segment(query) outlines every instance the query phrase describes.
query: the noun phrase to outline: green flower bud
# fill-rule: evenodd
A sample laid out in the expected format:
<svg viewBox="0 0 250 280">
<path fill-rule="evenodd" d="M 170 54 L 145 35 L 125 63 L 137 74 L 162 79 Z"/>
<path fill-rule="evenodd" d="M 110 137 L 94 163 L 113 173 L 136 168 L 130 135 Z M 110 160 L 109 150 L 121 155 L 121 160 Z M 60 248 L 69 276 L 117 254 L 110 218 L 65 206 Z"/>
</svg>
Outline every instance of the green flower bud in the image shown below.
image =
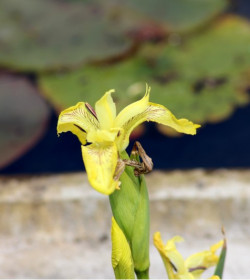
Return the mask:
<svg viewBox="0 0 250 280">
<path fill-rule="evenodd" d="M 126 167 L 120 178 L 121 184 L 120 190 L 117 190 L 110 195 L 110 202 L 113 214 L 116 221 L 123 232 L 130 246 L 134 263 L 134 268 L 138 278 L 148 278 L 149 262 L 149 203 L 148 194 L 145 181 L 143 175 L 136 177 L 132 167 Z M 121 155 L 123 159 L 130 159 L 124 151 Z"/>
</svg>

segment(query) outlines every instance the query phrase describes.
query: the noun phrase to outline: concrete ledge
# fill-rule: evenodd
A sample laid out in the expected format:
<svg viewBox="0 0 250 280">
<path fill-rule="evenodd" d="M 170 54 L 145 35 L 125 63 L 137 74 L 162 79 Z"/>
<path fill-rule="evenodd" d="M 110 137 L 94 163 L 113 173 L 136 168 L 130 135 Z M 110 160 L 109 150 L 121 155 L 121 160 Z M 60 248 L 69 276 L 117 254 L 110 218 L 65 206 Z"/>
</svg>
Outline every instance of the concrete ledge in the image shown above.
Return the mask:
<svg viewBox="0 0 250 280">
<path fill-rule="evenodd" d="M 109 233 L 111 212 L 109 207 L 108 198 L 98 193 L 91 188 L 84 173 L 25 177 L 0 177 L 0 238 L 8 237 L 31 240 L 63 240 L 102 239 Z M 184 232 L 189 235 L 210 236 L 217 235 L 222 225 L 226 228 L 227 232 L 239 238 L 245 235 L 250 235 L 250 170 L 218 170 L 214 171 L 196 170 L 189 171 L 153 172 L 146 177 L 148 185 L 151 204 L 151 224 L 152 232 L 159 230 L 163 232 Z"/>
<path fill-rule="evenodd" d="M 114 278 L 110 262 L 110 223 L 111 213 L 107 197 L 96 192 L 88 184 L 86 175 L 82 173 L 71 174 L 23 177 L 16 177 L 0 176 L 0 278 Z M 227 233 L 229 247 L 225 278 L 249 278 L 248 266 L 250 255 L 249 251 L 250 245 L 250 170 L 216 170 L 212 171 L 200 170 L 176 171 L 168 172 L 153 172 L 146 177 L 149 189 L 151 208 L 151 232 L 161 231 L 164 241 L 176 234 L 183 236 L 187 242 L 180 245 L 180 250 L 187 256 L 194 252 L 207 249 L 210 245 L 221 239 L 220 229 L 223 224 Z M 155 249 L 151 248 L 151 276 L 155 278 L 167 278 L 159 256 Z"/>
</svg>

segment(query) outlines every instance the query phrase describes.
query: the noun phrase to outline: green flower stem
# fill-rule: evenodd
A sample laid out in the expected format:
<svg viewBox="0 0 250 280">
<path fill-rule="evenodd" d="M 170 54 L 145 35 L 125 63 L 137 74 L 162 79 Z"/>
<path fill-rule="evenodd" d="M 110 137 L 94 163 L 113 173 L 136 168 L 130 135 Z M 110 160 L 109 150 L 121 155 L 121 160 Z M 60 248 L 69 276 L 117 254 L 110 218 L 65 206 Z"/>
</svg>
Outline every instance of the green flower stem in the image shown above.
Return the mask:
<svg viewBox="0 0 250 280">
<path fill-rule="evenodd" d="M 114 218 L 125 235 L 130 246 L 136 274 L 139 279 L 148 279 L 149 277 L 148 273 L 149 269 L 149 202 L 147 189 L 144 176 L 135 177 L 132 167 L 126 167 L 120 179 L 121 183 L 121 189 L 116 191 L 110 195 L 110 203 Z M 120 155 L 122 159 L 129 159 L 128 154 L 124 152 Z"/>
<path fill-rule="evenodd" d="M 136 275 L 138 279 L 149 279 L 149 269 L 148 269 L 144 271 L 135 271 Z"/>
</svg>

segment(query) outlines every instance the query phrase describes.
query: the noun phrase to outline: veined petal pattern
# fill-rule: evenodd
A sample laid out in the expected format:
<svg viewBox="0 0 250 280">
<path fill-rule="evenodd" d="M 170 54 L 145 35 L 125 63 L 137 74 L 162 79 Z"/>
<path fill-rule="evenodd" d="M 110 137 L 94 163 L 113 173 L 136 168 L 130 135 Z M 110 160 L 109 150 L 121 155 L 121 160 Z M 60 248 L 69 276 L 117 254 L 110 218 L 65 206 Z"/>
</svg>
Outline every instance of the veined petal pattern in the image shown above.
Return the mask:
<svg viewBox="0 0 250 280">
<path fill-rule="evenodd" d="M 116 181 L 113 179 L 117 163 L 118 157 L 118 152 L 115 143 L 103 144 L 98 144 L 94 143 L 87 146 L 82 146 L 82 153 L 83 159 L 87 173 L 89 182 L 93 188 L 102 193 L 108 195 L 112 193 L 119 185 L 119 181 Z"/>
<path fill-rule="evenodd" d="M 96 117 L 89 111 L 84 102 L 80 102 L 76 104 L 76 105 L 69 108 L 61 112 L 61 113 L 58 120 L 57 131 L 58 134 L 69 131 L 76 135 L 80 141 L 83 145 L 86 143 L 86 135 L 89 131 L 99 129 L 100 125 Z"/>
<path fill-rule="evenodd" d="M 201 125 L 194 124 L 186 119 L 177 119 L 168 109 L 161 105 L 149 102 L 148 102 L 147 106 L 142 110 L 130 118 L 123 119 L 125 120 L 119 124 L 123 127 L 123 132 L 117 140 L 118 150 L 125 150 L 128 145 L 129 141 L 129 137 L 134 128 L 140 124 L 146 121 L 150 121 L 155 122 L 166 125 L 173 128 L 179 132 L 193 135 L 196 133 L 196 129 Z"/>
</svg>

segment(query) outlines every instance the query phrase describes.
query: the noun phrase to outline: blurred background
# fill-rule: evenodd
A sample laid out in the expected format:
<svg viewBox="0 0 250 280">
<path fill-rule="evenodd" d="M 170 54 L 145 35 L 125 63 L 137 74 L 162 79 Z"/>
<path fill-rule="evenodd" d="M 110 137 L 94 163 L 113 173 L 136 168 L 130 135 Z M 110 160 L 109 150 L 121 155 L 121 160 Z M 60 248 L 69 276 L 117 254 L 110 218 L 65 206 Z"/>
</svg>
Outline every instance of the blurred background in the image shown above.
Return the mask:
<svg viewBox="0 0 250 280">
<path fill-rule="evenodd" d="M 179 118 L 185 118 L 202 125 L 196 136 L 180 135 L 170 129 L 151 123 L 140 125 L 131 136 L 131 145 L 136 139 L 140 141 L 148 154 L 153 159 L 155 171 L 145 177 L 149 186 L 151 217 L 151 233 L 160 230 L 165 241 L 175 235 L 182 235 L 188 242 L 183 246 L 184 256 L 205 249 L 222 238 L 220 230 L 223 224 L 226 230 L 229 246 L 225 278 L 249 278 L 250 218 L 250 128 L 250 0 L 244 0 L 34 0 L 0 0 L 0 253 L 0 278 L 112 278 L 113 274 L 109 258 L 110 248 L 110 209 L 107 198 L 94 191 L 89 185 L 84 171 L 79 140 L 72 133 L 64 133 L 58 139 L 56 131 L 58 115 L 64 109 L 82 100 L 93 105 L 108 90 L 113 88 L 117 91 L 113 96 L 119 111 L 127 105 L 139 99 L 144 95 L 146 82 L 152 87 L 150 101 L 166 106 Z M 165 278 L 165 273 L 160 258 L 152 247 L 152 271 L 155 278 Z"/>
<path fill-rule="evenodd" d="M 250 25 L 248 21 L 250 14 L 250 3 L 246 0 L 231 1 L 223 0 L 182 0 L 176 1 L 158 0 L 156 5 L 153 1 L 118 1 L 50 0 L 0 0 L 0 147 L 0 166 L 2 174 L 59 172 L 83 170 L 80 144 L 74 135 L 67 133 L 58 138 L 56 134 L 57 117 L 61 110 L 75 104 L 79 101 L 86 101 L 94 106 L 96 100 L 107 90 L 115 88 L 114 98 L 119 110 L 128 104 L 142 97 L 147 82 L 152 88 L 150 101 L 162 104 L 168 108 L 179 118 L 184 117 L 203 125 L 196 136 L 181 136 L 168 129 L 150 123 L 140 127 L 132 134 L 132 139 L 139 139 L 154 161 L 155 168 L 244 167 L 250 167 L 249 95 L 250 89 Z"/>
</svg>

